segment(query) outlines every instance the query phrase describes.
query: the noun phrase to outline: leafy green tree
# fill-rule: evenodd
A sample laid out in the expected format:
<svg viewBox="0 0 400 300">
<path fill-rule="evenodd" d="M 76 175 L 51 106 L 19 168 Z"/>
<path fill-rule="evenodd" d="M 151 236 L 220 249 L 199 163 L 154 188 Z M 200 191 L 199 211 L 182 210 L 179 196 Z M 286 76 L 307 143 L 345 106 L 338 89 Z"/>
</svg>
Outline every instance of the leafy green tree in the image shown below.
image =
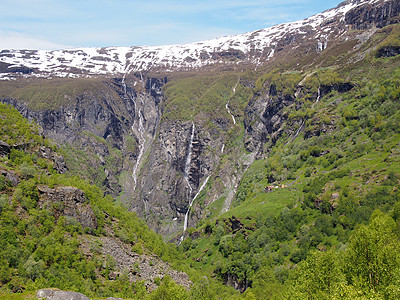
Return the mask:
<svg viewBox="0 0 400 300">
<path fill-rule="evenodd" d="M 254 295 L 256 299 L 282 299 L 284 294 L 283 289 L 283 284 L 279 283 L 276 277 L 272 268 L 268 266 L 265 266 L 257 270 L 253 278 L 253 286 L 251 290 L 252 294 Z"/>
<path fill-rule="evenodd" d="M 216 295 L 212 292 L 209 281 L 207 277 L 202 277 L 198 282 L 194 283 L 192 287 L 191 288 L 190 295 L 190 299 L 197 300 L 209 300 L 216 299 Z"/>
<path fill-rule="evenodd" d="M 395 235 L 396 228 L 396 224 L 391 217 L 378 210 L 373 213 L 369 226 L 362 225 L 357 228 L 352 236 L 351 236 L 346 254 L 345 263 L 345 270 L 349 283 L 360 283 L 365 289 L 369 289 L 375 291 L 383 291 L 387 286 L 399 284 L 400 260 L 400 245 L 398 236 Z"/>
<path fill-rule="evenodd" d="M 182 300 L 189 299 L 189 293 L 185 288 L 181 286 L 176 284 L 171 278 L 170 276 L 165 276 L 162 281 L 160 286 L 153 292 L 150 294 L 149 299 L 154 300 Z"/>
</svg>

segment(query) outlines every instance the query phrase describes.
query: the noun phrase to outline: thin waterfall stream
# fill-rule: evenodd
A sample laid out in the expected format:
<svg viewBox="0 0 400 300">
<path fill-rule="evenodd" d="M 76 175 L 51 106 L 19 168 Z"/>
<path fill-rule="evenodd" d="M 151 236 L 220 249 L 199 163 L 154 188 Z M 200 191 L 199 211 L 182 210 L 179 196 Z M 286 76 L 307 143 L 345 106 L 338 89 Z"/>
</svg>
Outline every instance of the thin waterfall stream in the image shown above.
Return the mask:
<svg viewBox="0 0 400 300">
<path fill-rule="evenodd" d="M 184 238 L 184 235 L 186 231 L 188 224 L 188 218 L 190 211 L 191 208 L 195 200 L 199 195 L 202 190 L 203 190 L 207 183 L 210 177 L 210 174 L 205 180 L 201 186 L 200 187 L 198 191 L 195 195 L 191 201 L 189 201 L 189 205 L 187 211 L 185 215 L 183 232 L 181 238 L 180 237 L 180 242 L 182 242 Z"/>
<path fill-rule="evenodd" d="M 192 188 L 189 181 L 189 174 L 191 162 L 192 151 L 194 135 L 195 127 L 194 123 L 192 121 L 192 126 L 190 139 L 188 148 L 188 152 L 185 163 L 184 172 L 184 178 L 189 188 L 189 199 L 190 199 L 192 192 Z"/>
<path fill-rule="evenodd" d="M 227 101 L 225 106 L 232 119 L 234 124 L 236 124 L 236 122 L 235 118 L 231 112 L 229 106 L 229 100 Z M 236 88 L 240 80 L 240 78 L 239 78 L 232 90 L 233 90 L 233 96 L 234 96 L 236 92 Z"/>
<path fill-rule="evenodd" d="M 121 82 L 124 90 L 124 92 L 133 103 L 134 105 L 134 109 L 135 115 L 137 112 L 138 118 L 138 123 L 137 132 L 139 133 L 138 137 L 139 147 L 139 153 L 132 171 L 132 176 L 134 183 L 133 190 L 135 190 L 137 185 L 137 174 L 144 151 L 146 142 L 144 135 L 144 123 L 143 121 L 144 117 L 143 112 L 143 108 L 144 104 L 142 95 L 140 97 L 141 107 L 137 111 L 137 106 L 136 99 L 128 92 L 126 82 L 126 76 L 129 71 L 129 66 L 125 72 Z M 147 203 L 143 200 L 145 211 L 147 211 Z M 131 127 L 132 132 L 135 132 L 134 122 Z M 141 73 L 141 81 L 144 88 L 144 83 L 143 78 Z"/>
<path fill-rule="evenodd" d="M 320 99 L 321 94 L 320 89 L 320 87 L 318 87 L 318 95 L 316 101 L 316 103 L 318 103 Z"/>
</svg>

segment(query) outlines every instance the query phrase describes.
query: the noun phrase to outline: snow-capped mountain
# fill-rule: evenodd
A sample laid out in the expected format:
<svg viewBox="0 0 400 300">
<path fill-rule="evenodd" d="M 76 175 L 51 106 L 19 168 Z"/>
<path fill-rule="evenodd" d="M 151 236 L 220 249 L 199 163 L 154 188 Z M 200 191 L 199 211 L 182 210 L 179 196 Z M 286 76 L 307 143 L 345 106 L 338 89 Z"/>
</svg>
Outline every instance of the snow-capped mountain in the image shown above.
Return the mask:
<svg viewBox="0 0 400 300">
<path fill-rule="evenodd" d="M 171 71 L 197 69 L 205 66 L 246 64 L 259 65 L 275 58 L 280 51 L 295 49 L 301 45 L 307 44 L 310 51 L 321 52 L 339 39 L 345 39 L 345 34 L 351 29 L 365 29 L 370 26 L 377 27 L 387 25 L 387 14 L 394 18 L 400 14 L 399 0 L 347 0 L 334 8 L 300 21 L 283 24 L 235 36 L 228 36 L 206 41 L 182 45 L 121 47 L 89 48 L 81 48 L 51 51 L 39 50 L 4 50 L 0 52 L 0 79 L 8 79 L 18 77 L 51 77 L 55 76 L 64 77 L 86 77 L 103 75 L 110 76 L 121 76 L 130 72 L 163 71 Z M 381 13 L 386 14 L 385 19 L 380 18 Z"/>
</svg>

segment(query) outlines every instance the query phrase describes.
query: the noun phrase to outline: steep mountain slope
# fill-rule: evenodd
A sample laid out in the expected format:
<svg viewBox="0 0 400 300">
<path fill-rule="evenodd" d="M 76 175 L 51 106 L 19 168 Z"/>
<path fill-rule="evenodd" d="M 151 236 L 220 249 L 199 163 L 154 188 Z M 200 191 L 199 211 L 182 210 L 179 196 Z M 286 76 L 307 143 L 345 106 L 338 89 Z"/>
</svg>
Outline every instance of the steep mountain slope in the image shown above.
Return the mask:
<svg viewBox="0 0 400 300">
<path fill-rule="evenodd" d="M 65 162 L 55 146 L 38 134 L 37 126 L 29 123 L 14 108 L 0 103 L 0 233 L 1 239 L 0 262 L 0 296 L 13 297 L 10 293 L 19 293 L 45 287 L 54 287 L 79 291 L 93 297 L 119 296 L 144 298 L 148 292 L 156 290 L 162 278 L 169 277 L 180 285 L 178 289 L 185 291 L 192 285 L 187 274 L 175 270 L 160 258 L 172 262 L 179 256 L 174 246 L 164 244 L 161 237 L 151 231 L 136 215 L 116 206 L 110 197 L 105 197 L 100 189 L 77 177 L 69 177 L 60 173 L 65 172 Z"/>
<path fill-rule="evenodd" d="M 276 126 L 269 116 L 269 111 L 278 105 L 286 104 L 281 114 L 275 118 L 281 118 L 276 136 L 266 135 L 264 150 L 246 172 L 240 182 L 230 210 L 216 217 L 207 219 L 196 229 L 189 229 L 189 237 L 180 246 L 193 266 L 219 278 L 227 284 L 262 299 L 266 292 L 274 299 L 312 298 L 333 299 L 375 298 L 389 299 L 398 297 L 398 291 L 393 288 L 399 280 L 392 271 L 400 269 L 400 262 L 397 258 L 400 252 L 398 210 L 399 206 L 400 164 L 398 157 L 400 137 L 399 133 L 400 57 L 376 58 L 375 54 L 345 73 L 336 73 L 330 69 L 320 69 L 303 80 L 294 72 L 266 73 L 258 79 L 258 93 L 271 104 L 258 118 L 249 119 L 247 128 L 263 128 L 262 133 Z M 353 87 L 349 89 L 343 78 L 345 74 L 351 75 Z M 393 281 L 383 279 L 387 274 Z M 374 250 L 373 257 L 365 258 Z M 292 97 L 295 90 L 298 97 Z M 373 248 L 379 244 L 382 249 Z M 299 83 L 293 86 L 294 79 Z"/>
<path fill-rule="evenodd" d="M 321 127 L 303 117 L 291 118 L 286 107 L 295 106 L 299 111 L 307 100 L 318 101 L 333 90 L 342 93 L 352 90 L 358 82 L 353 82 L 354 70 L 375 60 L 374 51 L 382 51 L 378 56 L 395 55 L 398 48 L 397 26 L 383 27 L 398 22 L 399 1 L 345 1 L 336 8 L 298 22 L 280 25 L 240 36 L 224 38 L 208 42 L 180 46 L 126 48 L 83 49 L 59 51 L 3 51 L 1 59 L 4 78 L 19 78 L 0 82 L 0 96 L 4 102 L 13 104 L 29 119 L 38 121 L 45 135 L 55 140 L 65 151 L 65 156 L 71 172 L 80 174 L 101 186 L 131 210 L 136 211 L 154 229 L 168 239 L 181 239 L 183 231 L 205 217 L 213 217 L 230 208 L 244 173 L 255 160 L 266 156 L 274 145 L 286 136 L 296 137 L 305 129 L 308 137 L 333 132 L 334 128 L 327 123 Z M 262 89 L 266 82 L 272 82 L 268 91 Z M 327 72 L 315 72 L 321 68 L 330 68 Z M 52 78 L 57 76 L 78 78 Z"/>
</svg>

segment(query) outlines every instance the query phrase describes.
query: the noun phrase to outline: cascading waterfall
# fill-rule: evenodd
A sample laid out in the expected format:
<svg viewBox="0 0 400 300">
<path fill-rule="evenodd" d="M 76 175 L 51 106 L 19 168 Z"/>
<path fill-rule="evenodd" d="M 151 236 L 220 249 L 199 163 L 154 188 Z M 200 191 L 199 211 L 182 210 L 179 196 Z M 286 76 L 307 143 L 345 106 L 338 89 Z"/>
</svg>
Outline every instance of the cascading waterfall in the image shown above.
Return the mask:
<svg viewBox="0 0 400 300">
<path fill-rule="evenodd" d="M 210 174 L 205 180 L 201 186 L 200 187 L 198 191 L 195 195 L 191 201 L 189 201 L 189 205 L 187 211 L 185 215 L 184 224 L 183 233 L 180 239 L 180 242 L 182 242 L 184 238 L 184 235 L 188 225 L 188 218 L 190 210 L 195 200 L 199 195 L 202 190 L 203 190 L 207 183 L 210 177 Z"/>
<path fill-rule="evenodd" d="M 318 94 L 316 102 L 317 104 L 319 102 L 321 94 L 320 89 L 320 87 L 318 87 Z"/>
<path fill-rule="evenodd" d="M 233 115 L 230 110 L 229 105 L 229 99 L 226 104 L 226 108 L 228 112 L 231 116 L 234 124 L 236 124 L 236 121 Z"/>
<path fill-rule="evenodd" d="M 144 150 L 145 139 L 144 136 L 144 130 L 143 121 L 142 110 L 139 110 L 138 114 L 139 116 L 138 133 L 139 131 L 139 152 L 135 165 L 133 169 L 132 176 L 134 180 L 134 188 L 136 188 L 137 182 L 137 172 Z M 141 100 L 141 104 L 143 105 L 143 100 Z"/>
<path fill-rule="evenodd" d="M 127 90 L 127 87 L 125 79 L 129 71 L 129 67 L 127 67 L 121 82 L 125 93 L 134 104 L 134 110 L 136 115 L 137 112 L 138 117 L 138 126 L 137 130 L 139 134 L 138 138 L 139 140 L 139 153 L 132 172 L 132 176 L 134 183 L 133 190 L 135 190 L 137 185 L 137 174 L 144 151 L 145 147 L 146 140 L 144 136 L 144 123 L 143 121 L 144 117 L 142 109 L 144 105 L 143 99 L 144 98 L 140 97 L 141 104 L 141 108 L 137 111 L 137 107 L 135 99 Z M 143 200 L 145 211 L 147 211 L 147 204 L 145 200 Z M 132 124 L 131 129 L 133 132 L 135 131 L 134 124 Z M 143 77 L 141 73 L 141 81 L 144 87 Z"/>
<path fill-rule="evenodd" d="M 306 122 L 302 121 L 301 125 L 297 131 L 294 137 L 292 138 L 295 139 L 296 138 L 303 127 L 305 123 Z"/>
<path fill-rule="evenodd" d="M 137 184 L 137 176 L 136 174 L 137 170 L 143 150 L 142 144 L 141 140 L 143 139 L 143 124 L 142 120 L 141 111 L 138 112 L 139 118 L 139 124 L 138 128 L 139 134 L 139 149 L 140 147 L 138 158 L 133 169 L 132 176 L 132 177 L 134 181 L 134 188 L 132 189 L 135 189 Z M 136 102 L 134 97 L 127 92 L 127 88 L 125 80 L 126 76 L 127 75 L 129 71 L 129 67 L 127 67 L 125 72 L 124 74 L 121 82 L 124 90 L 125 95 L 127 95 L 134 105 L 134 110 L 136 114 Z M 134 131 L 134 124 L 133 123 L 130 130 Z"/>
<path fill-rule="evenodd" d="M 287 141 L 285 145 L 287 145 L 297 137 L 304 126 L 305 124 L 305 123 L 302 119 L 301 123 L 300 127 L 299 127 L 294 136 Z"/>
<path fill-rule="evenodd" d="M 196 196 L 191 200 L 192 188 L 189 181 L 189 174 L 191 162 L 192 151 L 194 135 L 195 127 L 194 122 L 192 122 L 192 126 L 190 140 L 189 142 L 188 151 L 185 163 L 184 172 L 184 178 L 188 186 L 189 190 L 189 197 L 188 195 L 189 201 L 189 205 L 187 211 L 185 215 L 184 226 L 184 228 L 182 236 L 180 240 L 182 243 L 184 235 L 187 227 L 188 218 L 188 214 L 190 210 L 192 204 Z"/>
<path fill-rule="evenodd" d="M 192 152 L 193 143 L 195 127 L 194 123 L 192 121 L 192 126 L 190 140 L 188 148 L 188 152 L 185 163 L 184 172 L 184 178 L 189 188 L 189 199 L 190 199 L 192 191 L 192 188 L 189 181 L 189 174 L 191 162 L 191 158 Z"/>
<path fill-rule="evenodd" d="M 225 106 L 232 119 L 234 124 L 236 124 L 236 122 L 235 118 L 231 112 L 229 106 L 229 100 L 228 100 Z M 233 95 L 235 95 L 236 89 L 237 86 L 240 80 L 240 78 L 238 78 L 238 80 L 233 88 Z"/>
<path fill-rule="evenodd" d="M 134 188 L 136 188 L 137 182 L 137 173 L 145 147 L 146 140 L 144 136 L 144 130 L 143 121 L 144 117 L 142 107 L 143 109 L 144 104 L 143 99 L 144 98 L 140 97 L 141 105 L 141 107 L 138 112 L 138 116 L 139 122 L 138 126 L 139 138 L 139 152 L 135 165 L 133 169 L 132 176 L 134 180 Z M 140 74 L 141 77 L 141 81 L 144 89 L 145 91 L 145 86 L 142 74 Z M 146 209 L 146 203 L 144 200 L 145 207 Z M 135 107 L 136 109 L 136 104 Z"/>
</svg>

